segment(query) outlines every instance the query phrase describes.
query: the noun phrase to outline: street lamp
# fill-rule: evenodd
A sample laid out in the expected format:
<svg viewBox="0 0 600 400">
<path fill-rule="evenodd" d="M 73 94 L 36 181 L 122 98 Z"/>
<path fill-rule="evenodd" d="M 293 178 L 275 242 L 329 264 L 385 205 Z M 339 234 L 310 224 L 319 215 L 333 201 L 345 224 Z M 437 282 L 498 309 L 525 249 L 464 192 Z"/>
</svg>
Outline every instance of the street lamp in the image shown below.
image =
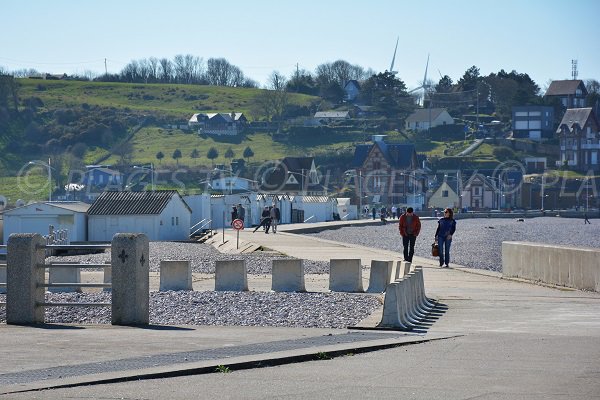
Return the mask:
<svg viewBox="0 0 600 400">
<path fill-rule="evenodd" d="M 52 201 L 52 175 L 51 171 L 54 169 L 50 164 L 51 159 L 48 159 L 48 163 L 45 163 L 41 161 L 37 160 L 28 162 L 29 165 L 36 165 L 41 166 L 48 169 L 48 177 L 49 189 L 48 202 Z"/>
<path fill-rule="evenodd" d="M 151 177 L 151 183 L 152 191 L 156 190 L 155 189 L 154 182 L 154 168 L 153 163 L 149 163 L 150 167 L 144 166 L 133 166 L 134 169 L 138 169 L 143 170 L 150 171 Z"/>
</svg>

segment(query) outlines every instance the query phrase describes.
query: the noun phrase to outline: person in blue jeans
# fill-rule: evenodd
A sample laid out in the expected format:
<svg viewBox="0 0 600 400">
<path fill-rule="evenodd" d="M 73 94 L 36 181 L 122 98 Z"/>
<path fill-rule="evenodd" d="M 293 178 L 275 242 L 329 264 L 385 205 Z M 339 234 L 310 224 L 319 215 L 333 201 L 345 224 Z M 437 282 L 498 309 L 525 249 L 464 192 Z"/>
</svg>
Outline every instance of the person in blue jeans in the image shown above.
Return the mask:
<svg viewBox="0 0 600 400">
<path fill-rule="evenodd" d="M 450 261 L 450 249 L 452 241 L 452 236 L 455 232 L 456 228 L 456 222 L 453 218 L 453 210 L 447 207 L 444 211 L 444 217 L 438 220 L 438 226 L 435 235 L 439 249 L 439 261 L 440 267 L 444 266 L 448 269 Z"/>
</svg>

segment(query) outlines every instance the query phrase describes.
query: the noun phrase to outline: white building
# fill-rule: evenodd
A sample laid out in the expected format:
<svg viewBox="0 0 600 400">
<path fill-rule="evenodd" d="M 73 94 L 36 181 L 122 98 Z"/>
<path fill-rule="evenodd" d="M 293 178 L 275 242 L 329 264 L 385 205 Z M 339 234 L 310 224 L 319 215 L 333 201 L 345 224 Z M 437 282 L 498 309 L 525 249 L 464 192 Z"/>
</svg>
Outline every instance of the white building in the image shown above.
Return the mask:
<svg viewBox="0 0 600 400">
<path fill-rule="evenodd" d="M 447 111 L 445 108 L 431 108 L 429 109 L 418 109 L 406 119 L 405 124 L 406 129 L 409 129 L 415 131 L 424 131 L 437 126 L 454 124 L 454 120 Z"/>
<path fill-rule="evenodd" d="M 10 234 L 15 233 L 38 233 L 41 235 L 48 235 L 50 226 L 54 226 L 54 230 L 68 230 L 68 238 L 70 242 L 79 242 L 87 241 L 87 217 L 86 213 L 91 205 L 80 202 L 37 202 L 31 204 L 5 211 L 3 215 L 4 219 L 3 234 L 3 243 L 7 242 Z"/>
<path fill-rule="evenodd" d="M 88 210 L 88 229 L 90 241 L 111 241 L 115 233 L 145 233 L 149 239 L 154 241 L 173 240 L 188 240 L 190 232 L 191 209 L 176 190 L 161 190 L 156 191 L 129 192 L 125 191 L 120 192 L 114 191 L 103 192 Z"/>
</svg>

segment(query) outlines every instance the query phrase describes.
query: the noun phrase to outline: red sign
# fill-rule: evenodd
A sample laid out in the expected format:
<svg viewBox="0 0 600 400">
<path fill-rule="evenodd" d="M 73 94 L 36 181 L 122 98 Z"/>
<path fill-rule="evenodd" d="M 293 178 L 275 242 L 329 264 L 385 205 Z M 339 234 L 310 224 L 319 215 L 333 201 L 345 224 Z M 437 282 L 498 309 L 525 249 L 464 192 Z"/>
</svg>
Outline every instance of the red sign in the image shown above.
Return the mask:
<svg viewBox="0 0 600 400">
<path fill-rule="evenodd" d="M 244 226 L 243 220 L 239 219 L 235 219 L 232 223 L 232 225 L 233 229 L 238 230 L 243 230 Z"/>
</svg>

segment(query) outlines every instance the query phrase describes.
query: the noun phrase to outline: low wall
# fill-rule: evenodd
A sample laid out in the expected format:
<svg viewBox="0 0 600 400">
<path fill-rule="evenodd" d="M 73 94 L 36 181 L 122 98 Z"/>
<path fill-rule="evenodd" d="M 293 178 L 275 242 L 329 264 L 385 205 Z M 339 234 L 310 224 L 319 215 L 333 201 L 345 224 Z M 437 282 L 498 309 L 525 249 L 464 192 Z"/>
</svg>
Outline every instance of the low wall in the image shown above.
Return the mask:
<svg viewBox="0 0 600 400">
<path fill-rule="evenodd" d="M 573 288 L 600 292 L 600 249 L 584 248 L 524 242 L 502 242 L 502 266 L 503 276 L 510 277 L 515 277 Z"/>
</svg>

